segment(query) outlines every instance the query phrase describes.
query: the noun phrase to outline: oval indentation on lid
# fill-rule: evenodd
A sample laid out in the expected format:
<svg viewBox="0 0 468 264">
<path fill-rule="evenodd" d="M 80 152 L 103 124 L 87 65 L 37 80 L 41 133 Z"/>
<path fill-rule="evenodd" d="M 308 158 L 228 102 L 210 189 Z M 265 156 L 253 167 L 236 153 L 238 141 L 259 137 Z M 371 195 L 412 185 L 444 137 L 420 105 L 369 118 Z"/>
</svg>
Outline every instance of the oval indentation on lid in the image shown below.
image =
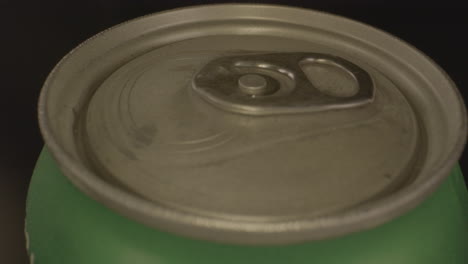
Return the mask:
<svg viewBox="0 0 468 264">
<path fill-rule="evenodd" d="M 358 82 L 353 74 L 343 66 L 331 60 L 320 58 L 322 59 L 305 59 L 300 62 L 300 66 L 307 78 L 312 84 L 317 89 L 324 94 L 331 96 L 343 98 L 356 95 L 359 89 L 359 85 Z"/>
</svg>

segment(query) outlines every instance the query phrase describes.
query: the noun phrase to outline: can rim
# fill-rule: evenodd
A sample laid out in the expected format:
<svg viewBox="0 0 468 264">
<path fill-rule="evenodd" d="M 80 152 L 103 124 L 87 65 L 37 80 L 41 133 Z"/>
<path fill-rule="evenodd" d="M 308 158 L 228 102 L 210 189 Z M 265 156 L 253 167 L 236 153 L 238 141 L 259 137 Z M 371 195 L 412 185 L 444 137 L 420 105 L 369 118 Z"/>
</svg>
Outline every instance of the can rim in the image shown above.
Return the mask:
<svg viewBox="0 0 468 264">
<path fill-rule="evenodd" d="M 100 202 L 126 216 L 136 213 L 130 217 L 150 226 L 193 237 L 232 243 L 253 244 L 272 244 L 298 242 L 332 237 L 347 233 L 368 229 L 374 227 L 402 214 L 415 207 L 433 192 L 454 167 L 466 144 L 467 118 L 467 113 L 460 93 L 447 73 L 431 59 L 410 44 L 388 33 L 363 23 L 339 16 L 318 11 L 278 5 L 250 4 L 219 4 L 215 5 L 201 5 L 179 8 L 151 14 L 124 22 L 101 32 L 90 38 L 69 52 L 54 68 L 48 76 L 43 86 L 39 99 L 38 108 L 39 126 L 47 147 L 62 170 L 66 171 L 65 175 L 81 190 Z M 154 205 L 150 202 L 130 194 L 106 182 L 99 177 L 95 177 L 93 172 L 78 162 L 64 149 L 53 135 L 53 130 L 50 126 L 46 108 L 49 90 L 52 82 L 65 61 L 77 51 L 94 39 L 103 35 L 107 32 L 133 22 L 139 21 L 151 16 L 174 13 L 180 10 L 190 10 L 195 11 L 207 8 L 220 8 L 241 7 L 250 8 L 254 7 L 277 8 L 317 14 L 324 16 L 338 18 L 352 24 L 369 29 L 376 33 L 403 43 L 417 55 L 436 67 L 451 84 L 448 88 L 455 94 L 461 115 L 459 133 L 456 143 L 440 167 L 433 168 L 431 172 L 432 176 L 417 185 L 412 185 L 399 191 L 389 199 L 385 199 L 374 201 L 368 206 L 360 207 L 358 211 L 337 215 L 325 216 L 314 219 L 294 220 L 278 223 L 242 223 L 241 229 L 237 221 L 194 216 L 181 211 Z M 197 231 L 189 230 L 193 223 L 197 224 Z M 211 230 L 222 231 L 226 236 L 221 236 Z M 284 232 L 290 232 L 288 236 L 284 236 Z M 151 219 L 144 217 L 149 215 Z"/>
</svg>

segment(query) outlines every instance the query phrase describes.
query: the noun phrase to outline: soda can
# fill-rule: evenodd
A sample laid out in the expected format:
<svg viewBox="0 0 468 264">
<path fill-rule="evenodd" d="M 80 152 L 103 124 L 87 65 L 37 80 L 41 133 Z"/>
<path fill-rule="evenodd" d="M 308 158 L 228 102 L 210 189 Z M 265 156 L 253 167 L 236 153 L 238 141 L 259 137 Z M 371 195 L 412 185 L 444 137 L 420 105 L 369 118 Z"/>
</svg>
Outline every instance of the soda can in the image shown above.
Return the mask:
<svg viewBox="0 0 468 264">
<path fill-rule="evenodd" d="M 31 258 L 36 263 L 424 263 L 466 263 L 468 256 L 466 249 L 468 229 L 467 195 L 457 161 L 464 147 L 467 131 L 465 106 L 453 82 L 435 63 L 413 47 L 382 31 L 346 18 L 305 9 L 269 5 L 225 4 L 184 8 L 150 15 L 118 25 L 91 38 L 64 57 L 47 78 L 39 102 L 39 123 L 46 144 L 33 177 L 28 198 L 26 230 Z"/>
</svg>

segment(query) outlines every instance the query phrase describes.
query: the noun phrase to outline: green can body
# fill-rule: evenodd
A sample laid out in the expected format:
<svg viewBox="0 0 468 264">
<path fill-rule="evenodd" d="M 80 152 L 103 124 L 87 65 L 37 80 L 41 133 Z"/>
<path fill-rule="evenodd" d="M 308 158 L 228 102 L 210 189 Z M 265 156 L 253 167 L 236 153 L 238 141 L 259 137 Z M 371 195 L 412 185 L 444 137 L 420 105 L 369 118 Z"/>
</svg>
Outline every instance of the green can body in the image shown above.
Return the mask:
<svg viewBox="0 0 468 264">
<path fill-rule="evenodd" d="M 26 227 L 26 234 L 28 241 L 28 251 L 34 264 L 92 264 L 111 263 L 115 264 L 132 263 L 183 264 L 187 263 L 220 264 L 240 263 L 271 264 L 289 263 L 362 264 L 366 263 L 381 264 L 438 264 L 442 263 L 459 264 L 468 263 L 468 196 L 460 169 L 456 167 L 437 191 L 415 209 L 404 215 L 376 228 L 332 239 L 277 246 L 247 246 L 217 243 L 191 239 L 156 230 L 119 215 L 82 193 L 61 173 L 49 152 L 45 148 L 40 157 L 32 179 L 28 196 Z"/>
</svg>

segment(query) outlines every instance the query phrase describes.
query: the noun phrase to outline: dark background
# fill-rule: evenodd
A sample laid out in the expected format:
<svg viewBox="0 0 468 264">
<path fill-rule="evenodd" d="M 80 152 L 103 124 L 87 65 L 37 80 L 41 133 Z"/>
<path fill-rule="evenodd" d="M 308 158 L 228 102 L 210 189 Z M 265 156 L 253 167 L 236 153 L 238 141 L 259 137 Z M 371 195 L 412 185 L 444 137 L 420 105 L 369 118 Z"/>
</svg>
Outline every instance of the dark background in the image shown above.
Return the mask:
<svg viewBox="0 0 468 264">
<path fill-rule="evenodd" d="M 195 4 L 219 3 L 228 1 L 171 1 L 167 2 L 138 0 L 50 1 L 32 1 L 28 3 L 13 1 L 0 0 L 0 50 L 3 54 L 0 58 L 0 222 L 0 263 L 27 263 L 23 231 L 25 200 L 28 185 L 35 161 L 43 144 L 38 128 L 36 114 L 36 104 L 41 87 L 47 75 L 56 63 L 70 50 L 89 37 L 109 27 L 135 17 L 172 8 Z M 311 8 L 345 16 L 377 27 L 397 36 L 418 48 L 428 55 L 444 68 L 460 89 L 466 101 L 468 96 L 468 44 L 465 36 L 468 32 L 468 10 L 459 2 L 438 1 L 433 3 L 426 2 L 363 0 L 356 1 L 348 0 L 324 0 L 320 1 L 235 1 L 239 2 L 252 2 L 273 3 Z M 463 154 L 461 164 L 468 176 L 467 154 Z"/>
</svg>

